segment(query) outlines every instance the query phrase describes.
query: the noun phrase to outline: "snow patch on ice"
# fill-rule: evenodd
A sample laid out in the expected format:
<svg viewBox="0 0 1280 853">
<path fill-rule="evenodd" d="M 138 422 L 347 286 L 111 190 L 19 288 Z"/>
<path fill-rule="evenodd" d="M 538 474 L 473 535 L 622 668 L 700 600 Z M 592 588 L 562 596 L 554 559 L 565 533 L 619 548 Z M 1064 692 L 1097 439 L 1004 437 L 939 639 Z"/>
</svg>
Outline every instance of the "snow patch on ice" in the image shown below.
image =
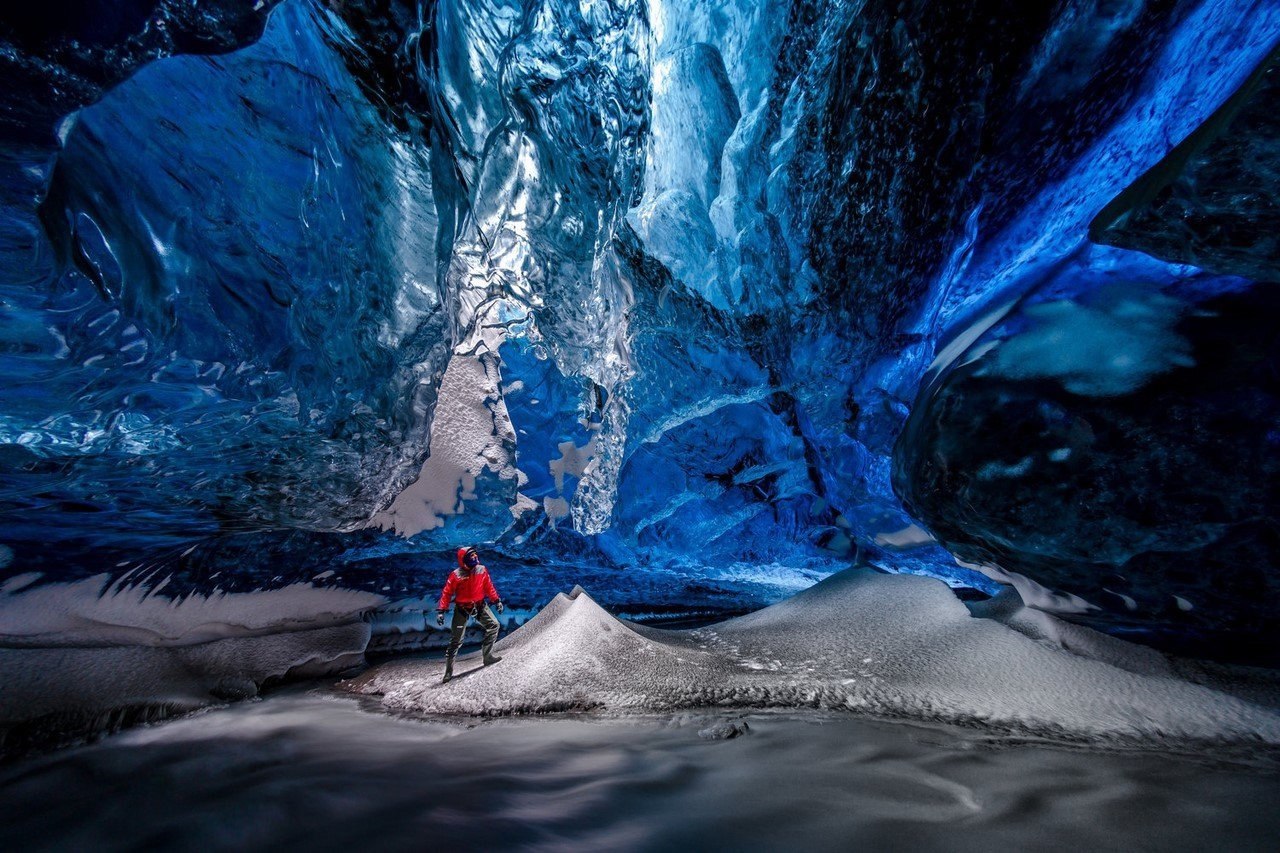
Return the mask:
<svg viewBox="0 0 1280 853">
<path fill-rule="evenodd" d="M 566 474 L 581 478 L 594 457 L 596 450 L 596 438 L 594 434 L 587 443 L 580 447 L 572 440 L 559 443 L 557 448 L 562 456 L 549 462 L 549 470 L 555 482 L 557 491 L 563 493 L 565 489 L 564 479 Z"/>
<path fill-rule="evenodd" d="M 486 470 L 496 473 L 501 481 L 512 483 L 512 505 L 519 507 L 514 493 L 522 482 L 514 461 L 515 433 L 500 387 L 498 360 L 489 352 L 481 355 L 455 354 L 450 361 L 440 385 L 438 402 L 431 430 L 431 451 L 417 479 L 401 492 L 387 509 L 375 515 L 368 524 L 409 537 L 444 526 L 446 518 L 463 513 L 466 500 L 473 499 L 477 478 Z M 487 342 L 495 350 L 500 341 Z"/>
<path fill-rule="evenodd" d="M 993 580 L 1013 587 L 1027 606 L 1048 613 L 1081 614 L 1100 608 L 1076 595 L 1052 590 L 1025 576 L 991 564 L 977 564 L 955 558 L 956 565 L 976 571 Z"/>
<path fill-rule="evenodd" d="M 4 581 L 0 586 L 0 594 L 9 594 L 14 593 L 29 586 L 37 581 L 43 576 L 43 572 L 28 572 L 11 577 Z"/>
<path fill-rule="evenodd" d="M 0 646 L 38 647 L 93 647 L 127 645 L 156 646 L 183 646 L 231 637 L 242 637 L 340 624 L 354 620 L 387 600 L 373 593 L 337 588 L 320 588 L 304 583 L 249 593 L 214 592 L 207 595 L 196 593 L 175 599 L 162 594 L 167 580 L 153 586 L 133 585 L 104 573 L 75 582 L 46 584 L 29 589 L 28 576 L 17 576 L 0 589 Z"/>
<path fill-rule="evenodd" d="M 995 620 L 1039 642 L 1087 658 L 1104 662 L 1121 669 L 1145 675 L 1173 676 L 1174 668 L 1169 659 L 1154 649 L 1127 642 L 1082 626 L 1060 620 L 1038 609 L 1026 606 L 1016 590 L 1009 589 L 986 601 L 968 603 L 967 607 L 974 616 Z"/>
</svg>

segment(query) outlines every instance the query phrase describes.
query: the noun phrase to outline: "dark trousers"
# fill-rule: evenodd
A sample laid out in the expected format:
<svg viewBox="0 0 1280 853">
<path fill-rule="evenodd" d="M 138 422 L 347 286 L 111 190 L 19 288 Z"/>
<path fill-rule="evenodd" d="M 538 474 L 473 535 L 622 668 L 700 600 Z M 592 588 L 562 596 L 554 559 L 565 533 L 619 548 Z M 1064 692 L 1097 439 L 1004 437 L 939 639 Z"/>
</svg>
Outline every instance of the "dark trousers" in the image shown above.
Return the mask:
<svg viewBox="0 0 1280 853">
<path fill-rule="evenodd" d="M 483 653 L 487 657 L 499 633 L 500 624 L 485 602 L 480 602 L 474 605 L 454 605 L 451 625 L 451 639 L 446 654 L 447 660 L 452 661 L 461 645 L 469 618 L 473 616 L 485 632 L 482 645 Z"/>
</svg>

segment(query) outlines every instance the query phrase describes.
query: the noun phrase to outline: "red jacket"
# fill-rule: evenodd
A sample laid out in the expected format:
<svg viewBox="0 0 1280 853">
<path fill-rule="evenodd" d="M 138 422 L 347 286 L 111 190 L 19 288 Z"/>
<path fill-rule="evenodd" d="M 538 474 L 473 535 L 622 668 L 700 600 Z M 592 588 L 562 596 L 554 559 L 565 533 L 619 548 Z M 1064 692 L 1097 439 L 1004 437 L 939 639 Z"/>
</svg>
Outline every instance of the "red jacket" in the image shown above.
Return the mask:
<svg viewBox="0 0 1280 853">
<path fill-rule="evenodd" d="M 447 610 L 451 599 L 456 597 L 457 605 L 471 605 L 487 599 L 495 602 L 499 601 L 500 597 L 494 586 L 487 570 L 483 565 L 479 565 L 471 572 L 464 575 L 461 568 L 450 573 L 438 602 L 438 610 Z"/>
</svg>

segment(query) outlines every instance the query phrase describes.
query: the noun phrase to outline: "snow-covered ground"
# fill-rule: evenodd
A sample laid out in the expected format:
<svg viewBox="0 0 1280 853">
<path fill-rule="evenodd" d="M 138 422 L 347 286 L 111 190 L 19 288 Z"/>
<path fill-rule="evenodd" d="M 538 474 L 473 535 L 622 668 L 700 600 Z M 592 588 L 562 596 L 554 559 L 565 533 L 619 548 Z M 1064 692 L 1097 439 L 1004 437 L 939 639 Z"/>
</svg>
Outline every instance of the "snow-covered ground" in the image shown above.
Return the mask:
<svg viewBox="0 0 1280 853">
<path fill-rule="evenodd" d="M 125 733 L 0 770 L 0 849 L 30 851 L 103 850 L 335 850 L 732 851 L 921 850 L 1273 851 L 1280 848 L 1280 778 L 1274 766 L 1227 764 L 1151 753 L 1050 748 L 1042 744 L 995 739 L 977 729 L 870 721 L 847 713 L 705 711 L 619 718 L 580 715 L 462 722 L 412 720 L 361 709 L 363 702 L 318 689 L 289 691 Z M 745 734 L 726 741 L 699 735 L 712 729 L 747 726 Z"/>
<path fill-rule="evenodd" d="M 559 597 L 500 642 L 503 661 L 486 669 L 464 656 L 461 677 L 441 686 L 439 659 L 395 659 L 337 685 L 295 686 L 0 768 L 0 850 L 134 849 L 201 850 L 334 849 L 723 850 L 933 849 L 1280 850 L 1280 713 L 1264 679 L 1250 687 L 1254 702 L 1186 680 L 1187 664 L 1024 608 L 1012 594 L 967 607 L 937 580 L 849 570 L 770 608 L 693 631 L 664 631 L 618 620 L 580 590 Z M 82 682 L 115 697 L 130 684 L 105 680 L 139 655 L 168 656 L 169 670 L 152 661 L 137 669 L 139 695 L 206 691 L 213 657 L 241 672 L 259 654 L 297 639 L 301 656 L 321 631 L 370 630 L 365 621 L 266 636 L 235 636 L 189 645 L 7 650 L 2 653 L 124 656 Z M 199 655 L 190 685 L 175 677 L 184 654 Z M 529 712 L 588 710 L 592 712 L 533 716 Z"/>
<path fill-rule="evenodd" d="M 253 697 L 264 683 L 287 678 L 335 673 L 362 663 L 371 632 L 366 614 L 386 599 L 371 593 L 301 584 L 250 593 L 215 593 L 171 598 L 164 594 L 165 583 L 130 585 L 125 578 L 112 583 L 106 574 L 74 582 L 33 586 L 39 575 L 21 575 L 0 586 L 0 753 L 17 752 L 80 734 L 109 730 L 132 721 L 151 719 L 234 698 Z"/>
<path fill-rule="evenodd" d="M 1093 743 L 1280 743 L 1280 712 L 1184 679 L 1163 656 L 1001 601 L 979 608 L 976 617 L 941 582 L 848 569 L 770 608 L 701 629 L 669 632 L 624 622 L 610 615 L 581 590 L 555 598 L 540 613 L 497 645 L 504 662 L 482 669 L 474 657 L 461 659 L 463 676 L 442 686 L 439 661 L 390 661 L 344 684 L 352 692 L 381 696 L 386 708 L 428 714 L 501 715 L 589 709 L 622 712 L 665 712 L 702 707 L 843 709 L 874 715 L 981 726 L 986 729 Z"/>
</svg>

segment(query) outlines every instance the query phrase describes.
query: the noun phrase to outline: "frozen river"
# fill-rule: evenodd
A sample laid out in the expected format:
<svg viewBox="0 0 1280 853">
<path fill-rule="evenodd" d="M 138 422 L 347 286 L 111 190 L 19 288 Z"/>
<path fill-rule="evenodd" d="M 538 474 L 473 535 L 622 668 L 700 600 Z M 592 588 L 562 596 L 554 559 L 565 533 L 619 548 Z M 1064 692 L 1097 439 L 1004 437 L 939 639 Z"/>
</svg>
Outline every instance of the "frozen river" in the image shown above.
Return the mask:
<svg viewBox="0 0 1280 853">
<path fill-rule="evenodd" d="M 735 715 L 714 712 L 642 717 L 564 716 L 520 717 L 468 723 L 390 716 L 370 700 L 341 695 L 326 684 L 278 691 L 265 699 L 225 706 L 6 767 L 0 773 L 0 850 L 64 850 L 495 849 L 570 850 L 892 850 L 1280 850 L 1280 764 L 1262 757 L 1231 762 L 1206 756 L 1068 749 L 1034 742 L 993 739 L 976 730 L 875 721 L 850 715 L 811 712 Z M 724 722 L 747 724 L 749 731 L 731 739 L 711 739 L 699 733 Z"/>
</svg>

